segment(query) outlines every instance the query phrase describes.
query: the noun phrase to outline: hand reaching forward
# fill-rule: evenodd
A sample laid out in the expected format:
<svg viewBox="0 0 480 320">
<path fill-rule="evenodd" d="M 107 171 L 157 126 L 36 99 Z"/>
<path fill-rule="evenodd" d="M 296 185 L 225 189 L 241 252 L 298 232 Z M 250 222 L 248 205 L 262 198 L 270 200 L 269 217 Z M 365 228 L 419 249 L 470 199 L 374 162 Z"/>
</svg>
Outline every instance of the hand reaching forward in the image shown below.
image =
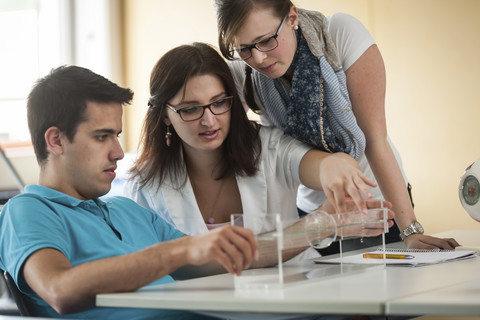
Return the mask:
<svg viewBox="0 0 480 320">
<path fill-rule="evenodd" d="M 381 207 L 388 208 L 390 212 L 392 208 L 392 203 L 388 201 L 384 200 L 374 199 L 370 199 L 368 200 L 364 200 L 367 209 L 370 209 L 383 208 Z M 316 210 L 324 211 L 330 214 L 337 213 L 336 209 L 334 205 L 330 199 L 326 199 L 322 205 L 318 208 Z M 346 198 L 345 203 L 345 211 L 341 211 L 344 212 L 358 211 L 358 207 L 356 203 L 351 199 Z"/>
<path fill-rule="evenodd" d="M 215 260 L 219 263 L 230 273 L 241 274 L 242 270 L 250 265 L 254 258 L 258 256 L 258 249 L 253 234 L 250 230 L 235 226 L 224 226 L 224 227 L 213 230 L 208 233 L 190 237 L 187 237 L 186 259 L 188 264 L 199 265 Z"/>
<path fill-rule="evenodd" d="M 403 239 L 408 248 L 422 249 L 433 250 L 439 249 L 448 250 L 453 250 L 460 245 L 455 239 L 451 238 L 439 238 L 427 235 L 421 234 L 413 234 Z"/>
<path fill-rule="evenodd" d="M 373 199 L 365 201 L 368 210 L 366 213 L 359 211 L 352 199 L 347 199 L 345 203 L 346 211 L 339 213 L 335 213 L 335 209 L 332 203 L 327 199 L 322 206 L 315 211 L 323 211 L 332 215 L 339 229 L 338 233 L 344 236 L 362 236 L 369 237 L 376 236 L 384 232 L 384 221 L 383 210 L 374 210 L 380 208 L 388 208 L 387 218 L 388 222 L 386 223 L 389 229 L 393 224 L 394 214 L 391 210 L 392 206 L 391 202 Z"/>
<path fill-rule="evenodd" d="M 376 185 L 373 181 L 369 179 L 363 174 L 355 160 L 346 154 L 342 153 L 335 153 L 326 158 L 321 162 L 320 169 L 320 177 L 323 191 L 331 202 L 336 212 L 345 212 L 350 211 L 347 204 L 346 200 L 351 199 L 355 204 L 358 210 L 366 212 L 367 206 L 364 199 L 370 199 L 372 195 L 367 186 L 375 187 Z"/>
</svg>

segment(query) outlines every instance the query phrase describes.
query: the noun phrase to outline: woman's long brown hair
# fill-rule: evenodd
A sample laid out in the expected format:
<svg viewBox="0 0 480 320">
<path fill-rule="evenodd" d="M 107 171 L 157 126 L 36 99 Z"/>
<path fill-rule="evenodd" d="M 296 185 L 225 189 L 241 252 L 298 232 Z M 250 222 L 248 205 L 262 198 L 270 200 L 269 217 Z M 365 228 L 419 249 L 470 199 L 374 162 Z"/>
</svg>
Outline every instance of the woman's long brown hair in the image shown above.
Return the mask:
<svg viewBox="0 0 480 320">
<path fill-rule="evenodd" d="M 171 125 L 170 127 L 171 137 L 171 145 L 167 146 L 165 142 L 165 135 L 167 128 L 164 122 L 167 110 L 166 103 L 182 90 L 189 79 L 195 76 L 210 74 L 219 78 L 224 86 L 227 95 L 233 96 L 230 125 L 230 130 L 222 146 L 223 156 L 219 164 L 220 172 L 219 179 L 232 172 L 242 176 L 253 176 L 258 170 L 258 164 L 261 151 L 261 144 L 258 131 L 258 125 L 248 119 L 244 108 L 239 98 L 231 72 L 226 62 L 214 48 L 207 44 L 201 43 L 194 43 L 190 45 L 182 45 L 171 50 L 159 59 L 152 71 L 150 81 L 150 91 L 149 108 L 142 128 L 140 148 L 140 155 L 131 170 L 132 178 L 139 177 L 141 187 L 151 183 L 157 183 L 159 187 L 168 177 L 175 188 L 180 188 L 186 183 L 185 159 L 183 159 L 182 142 Z"/>
</svg>

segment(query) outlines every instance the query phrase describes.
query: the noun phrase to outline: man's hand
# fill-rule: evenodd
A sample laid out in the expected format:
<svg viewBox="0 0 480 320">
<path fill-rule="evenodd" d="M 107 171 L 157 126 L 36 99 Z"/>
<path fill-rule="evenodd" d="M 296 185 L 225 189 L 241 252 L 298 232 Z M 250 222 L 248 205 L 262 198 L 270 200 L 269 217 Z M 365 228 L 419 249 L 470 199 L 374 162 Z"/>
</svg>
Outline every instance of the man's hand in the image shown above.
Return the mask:
<svg viewBox="0 0 480 320">
<path fill-rule="evenodd" d="M 250 230 L 235 226 L 226 226 L 213 230 L 208 233 L 190 237 L 187 237 L 188 241 L 186 250 L 187 258 L 187 263 L 195 265 L 205 264 L 213 259 L 220 263 L 228 272 L 240 275 L 243 269 L 249 267 L 252 262 L 258 255 L 258 249 L 253 234 Z"/>
<path fill-rule="evenodd" d="M 158 243 L 144 249 L 128 254 L 90 261 L 73 267 L 66 256 L 61 252 L 55 249 L 49 248 L 40 249 L 31 254 L 24 264 L 23 274 L 28 285 L 44 300 L 60 314 L 78 312 L 93 307 L 95 303 L 95 296 L 99 293 L 132 291 L 172 273 L 185 265 L 199 265 L 214 262 L 215 271 L 225 272 L 223 268 L 232 273 L 240 274 L 243 268 L 251 264 L 253 259 L 257 254 L 257 248 L 252 231 L 240 227 L 226 226 L 198 236 L 184 236 L 179 239 Z M 207 275 L 210 270 L 205 270 Z"/>
</svg>

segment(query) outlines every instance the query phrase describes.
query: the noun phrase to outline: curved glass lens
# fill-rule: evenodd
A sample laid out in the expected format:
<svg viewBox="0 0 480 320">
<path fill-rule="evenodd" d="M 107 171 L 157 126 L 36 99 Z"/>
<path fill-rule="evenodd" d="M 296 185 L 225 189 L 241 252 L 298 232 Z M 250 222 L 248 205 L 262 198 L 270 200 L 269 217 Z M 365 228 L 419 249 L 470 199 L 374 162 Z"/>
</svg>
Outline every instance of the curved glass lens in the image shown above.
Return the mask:
<svg viewBox="0 0 480 320">
<path fill-rule="evenodd" d="M 230 98 L 231 97 L 219 100 L 218 100 L 214 102 L 210 105 L 210 109 L 214 115 L 215 113 L 216 115 L 221 114 L 229 110 L 230 110 L 231 104 L 232 99 Z"/>
<path fill-rule="evenodd" d="M 278 43 L 275 36 L 273 36 L 268 38 L 267 38 L 257 43 L 256 44 L 256 48 L 260 49 L 259 50 L 264 52 L 273 50 L 274 49 L 278 46 Z"/>
<path fill-rule="evenodd" d="M 188 107 L 180 109 L 178 111 L 182 118 L 182 119 L 187 120 L 192 120 L 197 119 L 202 117 L 203 113 L 203 107 L 199 106 L 195 107 Z"/>
<path fill-rule="evenodd" d="M 251 57 L 251 49 L 250 47 L 247 47 L 236 50 L 241 59 L 245 60 Z"/>
<path fill-rule="evenodd" d="M 286 15 L 283 19 L 274 35 L 259 41 L 253 44 L 237 49 L 236 50 L 241 59 L 245 60 L 249 59 L 252 55 L 252 49 L 256 48 L 258 50 L 262 52 L 267 52 L 273 50 L 278 47 L 278 43 L 277 38 L 286 20 L 287 16 Z"/>
<path fill-rule="evenodd" d="M 276 35 L 274 35 L 256 43 L 254 45 L 241 48 L 237 50 L 238 55 L 244 60 L 245 60 L 251 57 L 252 53 L 251 49 L 255 48 L 262 52 L 267 52 L 275 49 L 278 45 L 278 43 L 276 39 Z"/>
<path fill-rule="evenodd" d="M 315 211 L 305 216 L 305 224 L 304 226 L 306 239 L 312 247 L 319 249 L 328 247 L 336 239 L 337 233 L 337 226 L 333 216 L 323 211 Z"/>
<path fill-rule="evenodd" d="M 181 107 L 178 109 L 174 109 L 172 110 L 180 114 L 181 118 L 185 121 L 191 121 L 200 119 L 203 115 L 206 108 L 207 108 L 215 115 L 219 115 L 225 113 L 231 109 L 233 97 L 226 97 L 215 101 L 208 105 L 204 105 Z"/>
</svg>

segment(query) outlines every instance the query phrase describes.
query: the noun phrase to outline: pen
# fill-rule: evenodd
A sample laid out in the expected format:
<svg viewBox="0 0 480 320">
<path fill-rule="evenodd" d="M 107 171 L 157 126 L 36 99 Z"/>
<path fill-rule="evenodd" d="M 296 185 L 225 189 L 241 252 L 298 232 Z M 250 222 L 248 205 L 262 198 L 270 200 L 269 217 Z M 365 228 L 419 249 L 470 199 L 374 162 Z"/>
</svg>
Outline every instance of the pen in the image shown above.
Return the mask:
<svg viewBox="0 0 480 320">
<path fill-rule="evenodd" d="M 395 254 L 385 254 L 385 258 L 388 259 L 413 259 L 414 257 L 413 255 Z M 364 255 L 363 253 L 363 258 L 370 259 L 382 259 L 384 258 L 384 254 L 369 253 L 365 253 Z"/>
</svg>

